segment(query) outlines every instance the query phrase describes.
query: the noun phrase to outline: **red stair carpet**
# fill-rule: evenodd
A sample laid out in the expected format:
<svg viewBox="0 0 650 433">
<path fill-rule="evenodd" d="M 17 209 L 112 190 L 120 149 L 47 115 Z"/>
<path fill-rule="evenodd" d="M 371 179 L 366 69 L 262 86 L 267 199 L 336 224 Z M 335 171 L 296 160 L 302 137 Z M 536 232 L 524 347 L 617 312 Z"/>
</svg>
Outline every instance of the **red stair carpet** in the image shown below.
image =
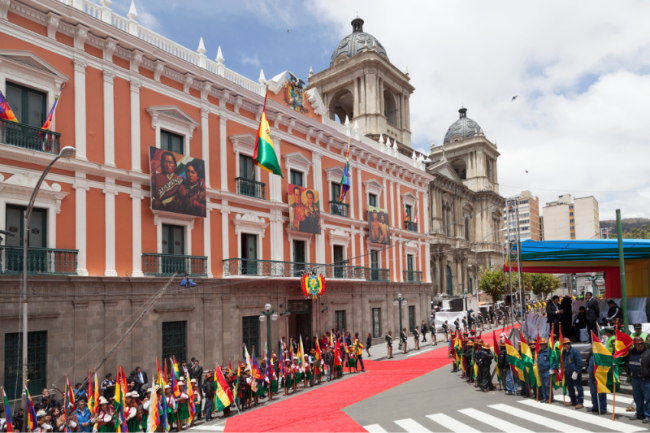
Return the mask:
<svg viewBox="0 0 650 433">
<path fill-rule="evenodd" d="M 443 348 L 396 361 L 380 361 L 364 360 L 366 372 L 354 374 L 352 378 L 337 381 L 328 386 L 317 387 L 294 397 L 251 412 L 246 412 L 228 419 L 225 428 L 225 432 L 334 432 L 338 431 L 353 432 L 362 432 L 366 431 L 346 414 L 341 409 L 361 401 L 442 367 L 452 362 L 447 356 L 446 345 L 443 340 Z M 492 332 L 482 335 L 483 340 L 492 344 Z M 498 336 L 501 330 L 496 331 Z"/>
</svg>

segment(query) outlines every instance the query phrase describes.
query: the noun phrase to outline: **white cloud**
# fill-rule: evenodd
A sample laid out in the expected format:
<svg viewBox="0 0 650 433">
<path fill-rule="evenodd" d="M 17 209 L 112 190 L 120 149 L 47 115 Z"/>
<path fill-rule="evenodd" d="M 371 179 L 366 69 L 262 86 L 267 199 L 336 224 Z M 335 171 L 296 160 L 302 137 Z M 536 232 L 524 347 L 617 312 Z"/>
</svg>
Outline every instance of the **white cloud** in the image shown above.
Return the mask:
<svg viewBox="0 0 650 433">
<path fill-rule="evenodd" d="M 315 18 L 333 29 L 341 38 L 351 32 L 350 22 L 357 12 L 365 21 L 364 29 L 382 42 L 392 63 L 402 71 L 407 65 L 415 91 L 411 99 L 411 121 L 414 147 L 428 151 L 431 141 L 441 144 L 447 128 L 457 117 L 461 104 L 469 108 L 468 115 L 482 126 L 488 138 L 497 142 L 501 155 L 498 168 L 502 195 L 511 195 L 528 188 L 545 203 L 564 193 L 580 196 L 594 195 L 599 202 L 601 219 L 613 218 L 615 209 L 620 207 L 624 217 L 641 216 L 650 217 L 649 194 L 607 191 L 650 191 L 650 171 L 646 168 L 650 155 L 647 127 L 650 109 L 650 34 L 646 30 L 650 3 L 589 1 L 564 2 L 554 1 L 534 3 L 514 1 L 497 3 L 476 1 L 402 3 L 399 7 L 387 0 L 350 3 L 344 0 L 311 1 L 308 7 Z"/>
<path fill-rule="evenodd" d="M 260 67 L 261 64 L 257 55 L 256 55 L 252 57 L 245 55 L 247 54 L 242 54 L 242 64 L 244 65 L 249 64 L 254 65 L 258 67 Z"/>
</svg>

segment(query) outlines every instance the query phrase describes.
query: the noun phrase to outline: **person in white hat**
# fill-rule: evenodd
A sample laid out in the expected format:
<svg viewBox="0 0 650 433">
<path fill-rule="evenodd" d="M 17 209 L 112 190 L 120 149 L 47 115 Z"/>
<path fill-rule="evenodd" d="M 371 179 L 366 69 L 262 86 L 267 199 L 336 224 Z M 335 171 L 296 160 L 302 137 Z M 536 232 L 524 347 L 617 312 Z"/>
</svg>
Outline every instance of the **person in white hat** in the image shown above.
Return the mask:
<svg viewBox="0 0 650 433">
<path fill-rule="evenodd" d="M 196 412 L 195 419 L 201 419 L 201 415 L 202 399 L 198 382 L 196 378 L 192 378 L 190 382 L 193 389 L 194 397 L 195 410 Z M 194 421 L 191 423 L 194 424 Z"/>
<path fill-rule="evenodd" d="M 190 411 L 188 401 L 189 397 L 188 395 L 184 378 L 181 376 L 178 383 L 178 387 L 180 391 L 180 395 L 178 401 L 178 416 L 181 423 L 185 425 L 187 421 L 190 417 Z"/>
<path fill-rule="evenodd" d="M 173 424 L 177 418 L 176 414 L 177 406 L 177 402 L 172 394 L 170 385 L 165 385 L 164 389 L 164 393 L 166 401 L 167 407 L 167 417 L 168 423 L 173 429 Z"/>
<path fill-rule="evenodd" d="M 109 403 L 107 399 L 102 396 L 99 400 L 99 412 L 95 418 L 91 422 L 97 424 L 97 430 L 99 433 L 106 432 L 111 432 L 115 431 L 113 424 L 113 417 L 109 408 Z"/>
<path fill-rule="evenodd" d="M 48 413 L 43 410 L 39 410 L 36 415 L 37 419 L 37 426 L 33 431 L 38 433 L 42 433 L 46 432 L 53 431 L 53 429 L 51 425 L 47 423 L 46 416 L 47 418 L 47 414 Z"/>
<path fill-rule="evenodd" d="M 140 427 L 139 422 L 142 416 L 135 399 L 139 398 L 139 394 L 135 391 L 131 391 L 125 395 L 125 406 L 124 415 L 126 420 L 127 426 L 129 432 L 138 432 Z"/>
</svg>

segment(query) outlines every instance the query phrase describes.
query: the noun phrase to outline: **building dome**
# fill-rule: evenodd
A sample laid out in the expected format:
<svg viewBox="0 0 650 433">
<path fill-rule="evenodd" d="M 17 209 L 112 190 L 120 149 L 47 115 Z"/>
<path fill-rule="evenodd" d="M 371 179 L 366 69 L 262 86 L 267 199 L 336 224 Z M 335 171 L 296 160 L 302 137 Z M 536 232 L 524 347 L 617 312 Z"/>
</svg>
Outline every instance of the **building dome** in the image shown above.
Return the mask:
<svg viewBox="0 0 650 433">
<path fill-rule="evenodd" d="M 462 107 L 459 111 L 459 119 L 450 126 L 444 138 L 443 144 L 447 144 L 456 141 L 462 140 L 479 135 L 483 135 L 483 130 L 476 122 L 466 116 L 467 109 Z"/>
<path fill-rule="evenodd" d="M 332 56 L 330 66 L 333 66 L 339 58 L 346 59 L 350 58 L 360 53 L 365 49 L 366 43 L 369 50 L 373 49 L 373 44 L 378 54 L 387 57 L 387 52 L 381 43 L 373 36 L 367 33 L 363 32 L 363 27 L 364 21 L 360 18 L 356 18 L 351 22 L 353 31 L 351 34 L 342 39 Z"/>
</svg>

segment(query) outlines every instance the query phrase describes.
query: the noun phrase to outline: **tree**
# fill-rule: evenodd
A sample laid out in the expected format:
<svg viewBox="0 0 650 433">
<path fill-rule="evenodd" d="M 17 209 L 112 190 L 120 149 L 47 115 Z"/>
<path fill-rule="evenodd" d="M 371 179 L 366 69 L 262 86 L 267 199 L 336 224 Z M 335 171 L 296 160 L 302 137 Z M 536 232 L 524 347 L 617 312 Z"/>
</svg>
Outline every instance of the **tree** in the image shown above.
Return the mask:
<svg viewBox="0 0 650 433">
<path fill-rule="evenodd" d="M 531 278 L 532 290 L 535 295 L 542 295 L 543 298 L 545 295 L 554 291 L 559 288 L 561 284 L 561 280 L 552 274 L 530 274 Z"/>
<path fill-rule="evenodd" d="M 505 293 L 506 282 L 506 278 L 502 269 L 498 267 L 490 268 L 483 268 L 480 273 L 479 289 L 490 296 L 494 303 L 502 295 Z"/>
<path fill-rule="evenodd" d="M 650 239 L 650 226 L 644 225 L 639 228 L 635 227 L 630 229 L 629 231 L 623 232 L 623 238 L 628 239 Z"/>
</svg>

